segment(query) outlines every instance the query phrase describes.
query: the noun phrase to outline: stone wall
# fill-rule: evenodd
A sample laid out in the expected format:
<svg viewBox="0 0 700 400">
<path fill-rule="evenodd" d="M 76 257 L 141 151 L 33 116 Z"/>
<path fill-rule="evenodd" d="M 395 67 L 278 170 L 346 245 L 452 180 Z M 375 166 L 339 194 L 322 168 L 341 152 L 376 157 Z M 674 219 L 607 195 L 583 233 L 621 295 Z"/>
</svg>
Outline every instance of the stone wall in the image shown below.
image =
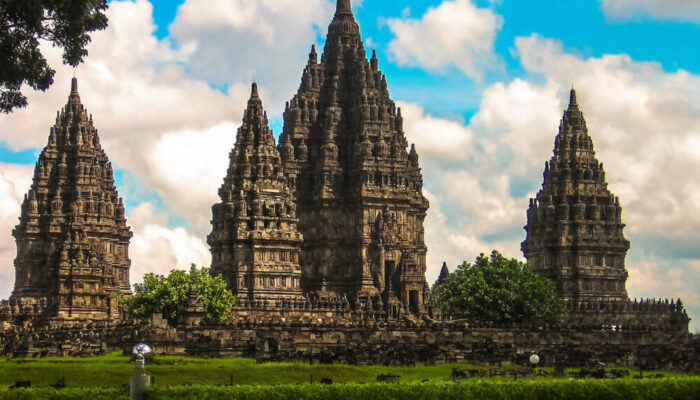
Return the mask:
<svg viewBox="0 0 700 400">
<path fill-rule="evenodd" d="M 144 321 L 90 323 L 78 321 L 54 325 L 32 325 L 26 321 L 22 327 L 4 323 L 0 335 L 0 348 L 3 355 L 11 356 L 89 355 L 118 350 L 128 351 L 135 343 L 144 342 L 151 344 L 157 354 L 184 354 L 203 357 L 255 357 L 259 362 L 276 361 L 342 362 L 350 364 L 425 365 L 458 362 L 494 365 L 501 364 L 526 364 L 528 356 L 534 351 L 541 356 L 543 365 L 583 366 L 598 361 L 616 365 L 647 369 L 656 368 L 696 371 L 700 369 L 700 337 L 687 331 L 627 325 L 615 328 L 588 323 L 575 324 L 573 319 L 564 324 L 544 327 L 483 326 L 465 321 L 416 320 L 409 317 L 392 320 L 375 319 L 376 315 L 349 309 L 344 310 L 316 307 L 295 310 L 251 309 L 239 311 L 237 319 L 227 324 L 211 325 L 202 324 L 200 316 L 185 318 L 189 322 L 172 327 L 158 315 Z"/>
</svg>

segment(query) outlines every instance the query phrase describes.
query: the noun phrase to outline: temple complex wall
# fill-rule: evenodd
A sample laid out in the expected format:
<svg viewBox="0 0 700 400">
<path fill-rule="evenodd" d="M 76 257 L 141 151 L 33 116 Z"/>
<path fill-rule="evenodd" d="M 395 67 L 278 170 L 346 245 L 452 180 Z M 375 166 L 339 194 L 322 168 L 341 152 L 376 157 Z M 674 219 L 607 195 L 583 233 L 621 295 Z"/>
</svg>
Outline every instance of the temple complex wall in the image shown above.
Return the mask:
<svg viewBox="0 0 700 400">
<path fill-rule="evenodd" d="M 187 318 L 189 324 L 171 326 L 157 314 L 148 320 L 116 323 L 76 321 L 58 326 L 7 325 L 0 333 L 0 352 L 6 356 L 92 355 L 118 350 L 128 351 L 137 342 L 150 343 L 157 354 L 188 355 L 206 357 L 252 357 L 261 362 L 276 361 L 342 362 L 351 364 L 426 365 L 449 363 L 468 363 L 486 365 L 526 364 L 527 357 L 534 351 L 541 356 L 543 367 L 559 363 L 568 367 L 583 366 L 599 361 L 614 365 L 648 369 L 657 368 L 685 370 L 697 370 L 700 366 L 700 336 L 688 333 L 687 326 L 658 323 L 661 312 L 632 310 L 617 315 L 624 320 L 637 321 L 639 325 L 624 325 L 614 328 L 587 320 L 573 318 L 544 327 L 479 325 L 472 322 L 416 320 L 409 317 L 398 320 L 382 320 L 377 313 L 317 305 L 297 309 L 277 309 L 273 307 L 245 307 L 237 309 L 237 318 L 228 324 L 206 325 L 195 319 Z"/>
</svg>

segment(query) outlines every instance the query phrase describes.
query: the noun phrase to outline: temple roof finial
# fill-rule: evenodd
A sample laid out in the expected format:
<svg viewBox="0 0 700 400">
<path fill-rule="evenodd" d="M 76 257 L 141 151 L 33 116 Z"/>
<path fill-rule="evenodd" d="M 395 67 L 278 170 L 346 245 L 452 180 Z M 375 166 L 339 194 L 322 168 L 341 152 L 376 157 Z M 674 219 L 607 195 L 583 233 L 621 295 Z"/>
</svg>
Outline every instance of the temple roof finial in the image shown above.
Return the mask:
<svg viewBox="0 0 700 400">
<path fill-rule="evenodd" d="M 251 98 L 259 98 L 257 82 L 256 84 L 255 80 L 252 84 L 251 93 Z"/>
<path fill-rule="evenodd" d="M 574 108 L 578 106 L 577 99 L 577 95 L 572 83 L 572 87 L 570 93 L 570 99 L 569 108 Z"/>
<path fill-rule="evenodd" d="M 335 45 L 335 41 L 338 35 L 349 36 L 347 35 L 356 36 L 360 35 L 359 26 L 355 20 L 352 10 L 351 0 L 337 0 L 336 12 L 329 28 L 327 43 L 330 40 L 331 45 Z"/>
<path fill-rule="evenodd" d="M 71 89 L 69 97 L 69 104 L 80 104 L 80 97 L 78 91 L 78 81 L 76 77 L 73 77 L 71 83 Z"/>
<path fill-rule="evenodd" d="M 352 14 L 351 0 L 338 0 L 337 2 L 336 15 L 337 16 L 341 14 Z"/>
</svg>

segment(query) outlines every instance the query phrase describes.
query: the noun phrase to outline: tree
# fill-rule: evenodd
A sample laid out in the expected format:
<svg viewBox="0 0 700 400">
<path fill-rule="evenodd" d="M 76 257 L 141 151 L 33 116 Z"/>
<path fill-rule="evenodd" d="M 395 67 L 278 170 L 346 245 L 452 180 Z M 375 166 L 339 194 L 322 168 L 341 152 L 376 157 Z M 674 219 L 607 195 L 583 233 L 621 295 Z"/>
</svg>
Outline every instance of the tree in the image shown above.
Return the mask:
<svg viewBox="0 0 700 400">
<path fill-rule="evenodd" d="M 151 273 L 145 275 L 143 283 L 134 284 L 134 296 L 120 299 L 120 308 L 123 313 L 139 318 L 144 318 L 156 313 L 160 313 L 172 324 L 176 324 L 183 315 L 188 305 L 188 297 L 191 290 L 196 291 L 199 300 L 206 310 L 206 320 L 213 322 L 222 322 L 231 318 L 231 310 L 235 303 L 235 298 L 221 275 L 211 276 L 209 268 L 197 269 L 193 263 L 189 272 L 182 270 L 171 270 L 167 277 Z"/>
<path fill-rule="evenodd" d="M 562 311 L 564 304 L 557 294 L 554 283 L 550 280 L 532 272 L 529 265 L 514 259 L 507 259 L 494 250 L 489 258 L 482 253 L 473 265 L 466 261 L 434 288 L 433 301 L 444 315 L 454 318 L 461 318 L 485 322 L 511 322 L 516 323 L 529 322 L 538 323 L 552 318 Z"/>
<path fill-rule="evenodd" d="M 44 91 L 48 89 L 53 82 L 54 71 L 48 64 L 39 48 L 40 40 L 50 42 L 53 46 L 63 48 L 63 63 L 74 67 L 80 64 L 87 54 L 86 46 L 92 40 L 89 33 L 107 28 L 107 18 L 104 12 L 107 8 L 107 0 L 0 0 L 0 77 L 0 112 L 9 113 L 16 107 L 26 107 L 27 98 L 19 91 L 24 83 L 34 89 Z"/>
</svg>

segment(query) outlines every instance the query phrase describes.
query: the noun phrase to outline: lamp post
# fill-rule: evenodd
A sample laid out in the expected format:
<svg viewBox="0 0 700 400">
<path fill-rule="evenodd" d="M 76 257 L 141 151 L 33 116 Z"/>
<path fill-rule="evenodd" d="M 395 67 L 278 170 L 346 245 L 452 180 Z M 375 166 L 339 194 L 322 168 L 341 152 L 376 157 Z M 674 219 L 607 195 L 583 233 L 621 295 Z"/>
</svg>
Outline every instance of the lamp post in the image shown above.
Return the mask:
<svg viewBox="0 0 700 400">
<path fill-rule="evenodd" d="M 152 350 L 150 346 L 146 344 L 140 343 L 135 346 L 132 350 L 132 355 L 134 359 L 134 365 L 135 369 L 130 381 L 130 398 L 133 400 L 141 400 L 146 399 L 146 391 L 150 384 L 149 376 L 145 372 L 145 362 L 146 356 L 151 354 Z"/>
<path fill-rule="evenodd" d="M 530 365 L 532 366 L 533 376 L 535 375 L 535 369 L 539 362 L 540 362 L 540 358 L 537 354 L 533 352 L 530 356 L 529 359 Z"/>
</svg>

